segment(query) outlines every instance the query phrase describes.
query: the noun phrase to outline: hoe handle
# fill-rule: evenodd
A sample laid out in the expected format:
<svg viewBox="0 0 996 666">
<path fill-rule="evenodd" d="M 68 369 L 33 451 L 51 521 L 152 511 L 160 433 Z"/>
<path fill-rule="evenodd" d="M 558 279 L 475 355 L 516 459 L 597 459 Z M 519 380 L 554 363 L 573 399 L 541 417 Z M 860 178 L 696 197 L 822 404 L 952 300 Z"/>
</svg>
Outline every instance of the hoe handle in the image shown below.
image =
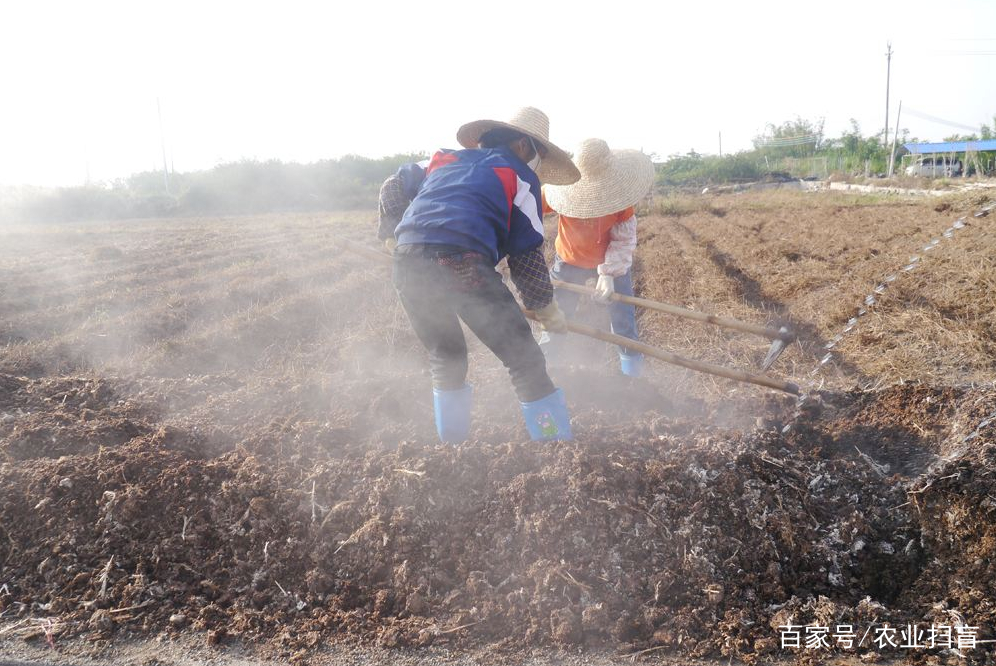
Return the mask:
<svg viewBox="0 0 996 666">
<path fill-rule="evenodd" d="M 647 309 L 655 310 L 676 316 L 753 334 L 773 340 L 781 340 L 788 343 L 794 341 L 794 336 L 787 331 L 782 332 L 774 328 L 753 324 L 700 312 L 669 304 L 638 297 L 614 293 L 610 296 L 611 300 L 629 304 Z M 595 294 L 594 290 L 586 286 L 554 279 L 552 282 L 555 287 L 590 296 Z"/>
<path fill-rule="evenodd" d="M 795 395 L 799 395 L 799 387 L 792 383 L 717 365 L 689 359 L 625 337 L 610 333 L 577 322 L 567 321 L 567 329 L 572 332 L 637 351 L 665 362 L 700 372 L 767 387 Z M 346 239 L 338 239 L 338 243 L 343 247 L 358 254 L 383 263 L 390 263 L 391 257 L 384 253 Z M 523 310 L 526 317 L 535 320 L 535 316 L 531 311 Z"/>
<path fill-rule="evenodd" d="M 696 371 L 771 388 L 795 395 L 799 395 L 799 388 L 796 384 L 775 379 L 764 375 L 754 374 L 731 368 L 694 360 L 615 334 L 606 332 L 593 327 L 572 321 L 567 321 L 567 329 L 572 332 L 637 351 L 670 364 L 676 365 Z M 524 311 L 528 319 L 537 320 L 530 311 Z"/>
</svg>

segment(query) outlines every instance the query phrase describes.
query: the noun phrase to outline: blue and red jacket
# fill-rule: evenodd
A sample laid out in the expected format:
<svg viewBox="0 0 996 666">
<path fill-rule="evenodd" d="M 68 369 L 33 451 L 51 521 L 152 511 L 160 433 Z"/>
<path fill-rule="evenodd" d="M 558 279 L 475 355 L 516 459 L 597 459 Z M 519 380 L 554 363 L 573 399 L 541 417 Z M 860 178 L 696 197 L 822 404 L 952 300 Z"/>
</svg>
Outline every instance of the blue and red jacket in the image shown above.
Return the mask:
<svg viewBox="0 0 996 666">
<path fill-rule="evenodd" d="M 406 195 L 412 199 L 395 232 L 399 246 L 409 244 L 438 244 L 455 246 L 478 252 L 491 258 L 495 264 L 506 255 L 516 255 L 538 248 L 543 242 L 542 210 L 540 184 L 537 175 L 509 149 L 502 147 L 493 149 L 441 150 L 434 155 L 426 167 L 416 164 L 404 165 L 398 173 Z"/>
</svg>

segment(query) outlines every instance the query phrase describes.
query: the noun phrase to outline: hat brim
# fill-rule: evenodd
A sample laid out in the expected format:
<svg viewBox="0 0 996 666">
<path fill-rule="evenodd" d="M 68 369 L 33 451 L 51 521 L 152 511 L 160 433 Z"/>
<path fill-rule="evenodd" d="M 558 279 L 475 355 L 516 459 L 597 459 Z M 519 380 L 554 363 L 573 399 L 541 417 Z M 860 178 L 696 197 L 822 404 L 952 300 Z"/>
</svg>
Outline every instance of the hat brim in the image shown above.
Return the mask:
<svg viewBox="0 0 996 666">
<path fill-rule="evenodd" d="M 528 136 L 535 141 L 542 144 L 547 149 L 547 155 L 542 160 L 537 175 L 541 182 L 550 185 L 569 185 L 578 181 L 582 175 L 572 161 L 568 153 L 546 139 L 520 127 L 504 122 L 492 120 L 478 120 L 466 124 L 460 127 L 457 133 L 457 141 L 465 148 L 477 148 L 481 137 L 488 131 L 498 128 L 506 128 Z"/>
<path fill-rule="evenodd" d="M 583 219 L 599 217 L 620 211 L 636 204 L 650 192 L 655 178 L 655 170 L 650 157 L 637 150 L 612 150 L 613 159 L 610 167 L 596 177 L 584 177 L 575 183 L 564 186 L 551 186 L 544 188 L 545 200 L 554 211 L 567 216 Z"/>
</svg>

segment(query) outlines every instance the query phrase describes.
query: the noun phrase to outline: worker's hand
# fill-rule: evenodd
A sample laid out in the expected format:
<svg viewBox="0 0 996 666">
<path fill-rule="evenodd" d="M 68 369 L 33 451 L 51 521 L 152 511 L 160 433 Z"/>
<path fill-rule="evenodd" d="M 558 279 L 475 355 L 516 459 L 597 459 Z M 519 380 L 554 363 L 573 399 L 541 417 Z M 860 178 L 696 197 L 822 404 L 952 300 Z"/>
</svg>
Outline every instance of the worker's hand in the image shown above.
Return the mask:
<svg viewBox="0 0 996 666">
<path fill-rule="evenodd" d="M 393 254 L 394 250 L 397 246 L 397 241 L 393 236 L 385 239 L 384 244 L 386 249 Z"/>
<path fill-rule="evenodd" d="M 535 314 L 543 329 L 552 333 L 568 333 L 566 318 L 554 299 L 546 306 L 534 311 Z"/>
<path fill-rule="evenodd" d="M 608 275 L 599 275 L 595 288 L 594 298 L 597 302 L 605 304 L 609 302 L 614 292 L 614 280 L 612 276 Z"/>
</svg>

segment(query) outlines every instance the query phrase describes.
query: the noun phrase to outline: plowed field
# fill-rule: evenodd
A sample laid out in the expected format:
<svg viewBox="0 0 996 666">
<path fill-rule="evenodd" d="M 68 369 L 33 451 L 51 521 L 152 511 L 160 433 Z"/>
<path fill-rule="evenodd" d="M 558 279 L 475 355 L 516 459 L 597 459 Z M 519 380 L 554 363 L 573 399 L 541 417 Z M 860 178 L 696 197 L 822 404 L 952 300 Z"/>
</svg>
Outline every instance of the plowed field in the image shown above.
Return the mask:
<svg viewBox="0 0 996 666">
<path fill-rule="evenodd" d="M 209 645 L 246 644 L 282 659 L 305 660 L 326 644 L 515 649 L 566 646 L 656 657 L 709 657 L 762 663 L 793 654 L 813 661 L 848 654 L 940 663 L 992 663 L 996 621 L 996 228 L 985 195 L 928 201 L 778 192 L 657 201 L 641 218 L 635 274 L 638 295 L 753 323 L 787 325 L 800 335 L 769 372 L 803 385 L 809 400 L 649 361 L 645 378 L 620 376 L 612 347 L 582 338 L 574 343 L 574 365 L 553 372 L 568 398 L 576 438 L 573 442 L 530 443 L 503 367 L 473 341 L 470 376 L 476 396 L 471 442 L 445 447 L 436 440 L 426 359 L 398 304 L 385 267 L 337 248 L 339 236 L 374 244 L 372 212 L 0 228 L 0 646 L 27 639 L 59 648 L 65 642 L 201 636 Z M 756 371 L 768 341 L 658 313 L 642 312 L 641 332 L 647 342 L 685 356 Z M 826 647 L 784 648 L 785 627 L 797 626 L 803 645 L 824 626 Z M 600 306 L 585 302 L 578 317 L 607 329 Z M 924 630 L 921 647 L 901 647 L 903 629 Z M 840 641 L 846 625 L 857 634 L 850 648 Z"/>
</svg>

